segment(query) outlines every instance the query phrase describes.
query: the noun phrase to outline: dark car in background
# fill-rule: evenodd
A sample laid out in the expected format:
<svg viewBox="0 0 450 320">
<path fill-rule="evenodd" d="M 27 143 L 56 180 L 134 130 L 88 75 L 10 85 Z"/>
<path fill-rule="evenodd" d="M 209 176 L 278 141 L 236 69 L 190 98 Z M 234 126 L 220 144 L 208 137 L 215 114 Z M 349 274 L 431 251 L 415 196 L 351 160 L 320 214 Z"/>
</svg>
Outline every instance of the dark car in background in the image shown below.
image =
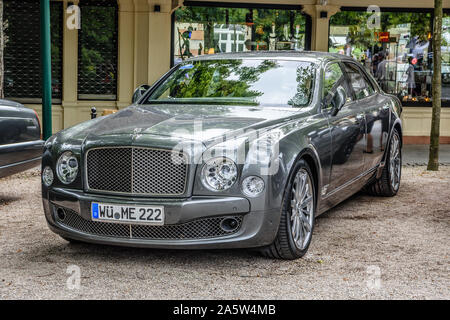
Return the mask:
<svg viewBox="0 0 450 320">
<path fill-rule="evenodd" d="M 111 115 L 95 119 L 61 131 L 46 142 L 42 164 L 42 192 L 45 215 L 51 229 L 69 241 L 82 241 L 105 244 L 159 248 L 258 248 L 265 255 L 273 258 L 294 259 L 303 256 L 309 247 L 316 217 L 365 187 L 376 196 L 394 196 L 400 188 L 402 133 L 400 100 L 383 92 L 373 78 L 354 60 L 341 55 L 306 52 L 259 52 L 202 56 L 184 61 L 175 67 L 147 90 L 136 90 L 134 105 Z"/>
<path fill-rule="evenodd" d="M 44 142 L 41 140 L 40 125 L 38 116 L 34 110 L 27 108 L 19 103 L 6 100 L 0 100 L 0 178 L 20 172 L 34 167 L 40 164 Z"/>
</svg>

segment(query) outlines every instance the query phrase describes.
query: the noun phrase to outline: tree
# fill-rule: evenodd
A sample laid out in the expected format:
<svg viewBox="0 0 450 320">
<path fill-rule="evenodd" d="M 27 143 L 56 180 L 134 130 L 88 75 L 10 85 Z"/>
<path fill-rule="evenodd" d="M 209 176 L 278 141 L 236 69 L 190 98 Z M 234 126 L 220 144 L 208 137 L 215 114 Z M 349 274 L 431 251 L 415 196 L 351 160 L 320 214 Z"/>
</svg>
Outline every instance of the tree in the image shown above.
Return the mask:
<svg viewBox="0 0 450 320">
<path fill-rule="evenodd" d="M 435 0 L 434 9 L 434 23 L 433 46 L 433 74 L 432 97 L 432 119 L 430 137 L 429 160 L 427 170 L 436 171 L 439 169 L 439 146 L 440 124 L 441 102 L 442 81 L 441 68 L 441 61 L 442 57 L 441 53 L 442 37 L 442 21 L 443 17 L 442 0 Z"/>
</svg>

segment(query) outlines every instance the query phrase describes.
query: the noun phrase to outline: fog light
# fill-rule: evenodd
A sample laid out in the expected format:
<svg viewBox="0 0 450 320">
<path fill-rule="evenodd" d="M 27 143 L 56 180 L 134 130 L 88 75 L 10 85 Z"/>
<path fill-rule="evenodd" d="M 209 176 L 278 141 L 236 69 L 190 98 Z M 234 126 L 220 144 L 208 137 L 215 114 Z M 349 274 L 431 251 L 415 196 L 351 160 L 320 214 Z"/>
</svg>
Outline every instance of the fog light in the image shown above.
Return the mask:
<svg viewBox="0 0 450 320">
<path fill-rule="evenodd" d="M 43 170 L 42 175 L 42 179 L 45 186 L 48 187 L 52 185 L 54 178 L 53 170 L 48 166 L 46 166 Z"/>
<path fill-rule="evenodd" d="M 246 178 L 245 178 L 242 183 L 242 190 L 245 195 L 249 197 L 256 197 L 260 195 L 264 190 L 265 186 L 263 179 L 259 177 L 255 176 L 250 176 Z"/>
<path fill-rule="evenodd" d="M 226 232 L 232 232 L 234 231 L 239 227 L 239 223 L 237 219 L 235 218 L 226 218 L 222 220 L 221 225 L 222 230 L 223 230 Z"/>
<path fill-rule="evenodd" d="M 57 215 L 59 220 L 64 221 L 66 217 L 66 215 L 65 210 L 61 208 L 58 208 L 57 211 Z"/>
</svg>

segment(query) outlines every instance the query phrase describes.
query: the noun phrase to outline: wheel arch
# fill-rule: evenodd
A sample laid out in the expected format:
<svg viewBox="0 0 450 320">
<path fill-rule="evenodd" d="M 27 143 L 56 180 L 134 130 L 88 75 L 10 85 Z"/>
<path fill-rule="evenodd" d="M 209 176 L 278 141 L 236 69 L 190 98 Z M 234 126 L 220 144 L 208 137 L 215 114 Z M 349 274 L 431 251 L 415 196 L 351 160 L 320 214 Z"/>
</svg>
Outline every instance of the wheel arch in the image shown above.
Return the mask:
<svg viewBox="0 0 450 320">
<path fill-rule="evenodd" d="M 290 192 L 290 184 L 299 167 L 299 161 L 303 160 L 307 164 L 310 169 L 314 186 L 315 202 L 315 210 L 311 228 L 314 229 L 314 219 L 317 215 L 319 198 L 316 196 L 319 194 L 320 176 L 320 162 L 317 154 L 313 146 L 307 146 L 296 154 L 292 152 L 292 156 L 288 172 L 285 176 L 284 190 L 282 194 L 282 204 L 280 218 L 277 224 L 277 232 L 271 244 L 260 249 L 260 252 L 267 257 L 283 259 L 294 259 L 303 256 L 308 249 L 311 239 L 303 250 L 299 252 L 298 246 L 295 250 L 292 247 L 292 236 L 290 236 L 291 230 L 289 226 L 289 222 L 290 218 L 284 208 L 290 206 L 290 199 L 285 200 L 286 198 L 286 192 Z"/>
<path fill-rule="evenodd" d="M 300 151 L 297 156 L 294 163 L 292 165 L 288 179 L 291 179 L 294 172 L 295 165 L 298 161 L 303 160 L 307 163 L 311 170 L 313 176 L 314 184 L 315 199 L 316 205 L 316 215 L 319 207 L 320 197 L 320 191 L 322 187 L 321 185 L 322 175 L 322 171 L 319 156 L 313 145 L 309 145 Z M 286 183 L 287 184 L 289 180 L 287 180 Z"/>
<path fill-rule="evenodd" d="M 308 164 L 312 172 L 316 191 L 316 198 L 318 197 L 318 193 L 319 181 L 320 180 L 319 175 L 319 170 L 318 166 L 320 165 L 318 161 L 313 154 L 313 152 L 308 149 L 305 149 L 300 155 L 299 160 L 302 159 Z"/>
<path fill-rule="evenodd" d="M 403 141 L 402 124 L 400 118 L 396 118 L 398 119 L 395 119 L 394 123 L 391 128 L 389 134 L 388 139 L 388 143 L 386 146 L 386 147 L 382 160 L 383 164 L 386 160 L 390 144 L 391 139 L 394 131 L 395 129 L 399 133 L 401 148 L 403 145 Z"/>
<path fill-rule="evenodd" d="M 396 129 L 398 131 L 400 138 L 401 145 L 403 145 L 403 137 L 401 121 L 397 120 L 394 124 L 393 129 Z M 392 133 L 389 135 L 392 136 Z"/>
</svg>

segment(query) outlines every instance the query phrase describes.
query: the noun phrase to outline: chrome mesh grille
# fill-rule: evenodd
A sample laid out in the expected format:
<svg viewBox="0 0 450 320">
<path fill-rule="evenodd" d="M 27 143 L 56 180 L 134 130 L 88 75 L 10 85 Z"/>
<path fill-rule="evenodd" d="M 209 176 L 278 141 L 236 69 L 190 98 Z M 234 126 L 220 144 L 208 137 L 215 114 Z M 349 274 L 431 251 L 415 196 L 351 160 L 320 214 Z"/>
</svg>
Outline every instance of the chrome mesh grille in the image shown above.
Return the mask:
<svg viewBox="0 0 450 320">
<path fill-rule="evenodd" d="M 230 235 L 236 233 L 240 228 L 242 224 L 242 216 L 233 216 L 240 223 L 234 231 L 225 231 L 220 226 L 224 217 L 215 217 L 200 219 L 181 224 L 158 226 L 134 225 L 92 221 L 83 218 L 75 212 L 65 208 L 66 216 L 64 220 L 59 219 L 56 214 L 56 221 L 61 225 L 74 230 L 89 234 L 96 235 L 119 238 L 124 238 L 148 240 L 171 240 L 194 239 L 204 239 L 220 237 Z"/>
<path fill-rule="evenodd" d="M 198 220 L 176 225 L 152 226 L 136 225 L 132 225 L 132 238 L 147 239 L 201 239 L 217 237 L 228 235 L 236 232 L 236 230 L 232 232 L 228 232 L 219 227 L 224 217 L 212 217 Z M 239 230 L 241 222 L 241 218 L 236 217 L 239 222 Z"/>
<path fill-rule="evenodd" d="M 185 191 L 188 168 L 186 157 L 181 153 L 174 152 L 167 150 L 163 150 L 135 147 L 113 147 L 111 148 L 104 148 L 92 149 L 88 151 L 86 156 L 87 178 L 88 189 L 93 190 L 121 193 L 153 195 L 182 195 Z"/>
<path fill-rule="evenodd" d="M 103 223 L 95 221 L 90 221 L 83 218 L 76 213 L 70 210 L 65 209 L 66 215 L 64 221 L 60 220 L 56 215 L 56 219 L 60 224 L 84 233 L 103 236 L 111 236 L 123 238 L 129 238 L 130 234 L 129 225 L 121 224 Z"/>
<path fill-rule="evenodd" d="M 98 149 L 90 150 L 87 155 L 87 175 L 89 188 L 97 190 L 130 193 L 132 189 L 131 183 L 132 161 L 132 148 L 106 148 L 104 149 Z"/>
</svg>

